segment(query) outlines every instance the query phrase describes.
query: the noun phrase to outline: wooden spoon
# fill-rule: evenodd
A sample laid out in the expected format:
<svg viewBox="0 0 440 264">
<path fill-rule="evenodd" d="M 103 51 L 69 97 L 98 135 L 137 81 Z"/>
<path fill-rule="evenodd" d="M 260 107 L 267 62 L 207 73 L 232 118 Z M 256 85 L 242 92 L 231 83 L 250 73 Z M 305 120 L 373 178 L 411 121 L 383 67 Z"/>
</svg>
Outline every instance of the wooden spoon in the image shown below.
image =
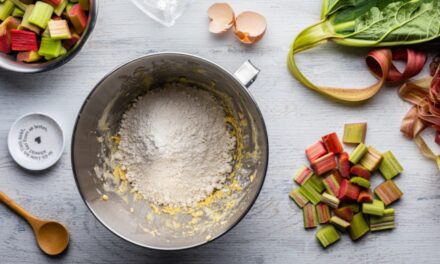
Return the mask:
<svg viewBox="0 0 440 264">
<path fill-rule="evenodd" d="M 45 253 L 49 255 L 57 255 L 63 252 L 67 248 L 69 241 L 69 234 L 67 228 L 63 225 L 57 222 L 48 220 L 43 220 L 36 217 L 31 214 L 17 204 L 10 198 L 2 192 L 0 192 L 0 201 L 4 203 L 8 206 L 19 215 L 23 217 L 31 226 L 35 235 L 38 244 L 41 250 Z"/>
</svg>

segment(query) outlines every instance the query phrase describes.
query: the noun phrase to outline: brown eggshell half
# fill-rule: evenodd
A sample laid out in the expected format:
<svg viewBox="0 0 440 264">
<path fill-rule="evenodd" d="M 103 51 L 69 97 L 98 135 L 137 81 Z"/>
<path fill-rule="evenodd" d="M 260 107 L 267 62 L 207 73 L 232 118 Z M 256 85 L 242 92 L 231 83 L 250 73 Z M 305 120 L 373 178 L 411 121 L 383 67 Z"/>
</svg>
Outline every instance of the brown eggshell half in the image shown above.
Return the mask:
<svg viewBox="0 0 440 264">
<path fill-rule="evenodd" d="M 228 4 L 224 3 L 218 3 L 214 4 L 209 8 L 207 12 L 210 19 L 209 27 L 209 31 L 215 34 L 218 34 L 223 33 L 227 31 L 231 28 L 234 23 L 235 17 L 235 15 L 232 9 Z"/>
<path fill-rule="evenodd" d="M 242 42 L 246 44 L 252 44 L 257 42 L 264 36 L 267 27 L 267 23 L 265 17 L 255 12 L 247 11 L 237 15 L 234 28 L 234 32 L 237 38 Z"/>
</svg>

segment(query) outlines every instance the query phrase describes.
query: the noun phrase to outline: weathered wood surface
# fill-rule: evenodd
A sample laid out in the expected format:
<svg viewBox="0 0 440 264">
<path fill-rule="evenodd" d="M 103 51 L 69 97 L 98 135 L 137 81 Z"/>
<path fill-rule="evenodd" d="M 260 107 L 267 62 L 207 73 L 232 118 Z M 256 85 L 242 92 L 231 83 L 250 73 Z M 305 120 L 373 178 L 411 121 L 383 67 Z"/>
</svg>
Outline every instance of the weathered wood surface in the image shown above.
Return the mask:
<svg viewBox="0 0 440 264">
<path fill-rule="evenodd" d="M 48 73 L 33 75 L 24 75 L 0 72 L 0 188 L 32 212 L 42 217 L 59 219 L 69 226 L 72 235 L 70 249 L 60 257 L 50 258 L 42 254 L 35 244 L 29 226 L 5 207 L 0 205 L 0 263 L 260 263 L 405 263 L 438 263 L 440 256 L 440 175 L 432 163 L 422 158 L 413 142 L 406 139 L 399 132 L 400 121 L 409 106 L 398 98 L 395 87 L 384 89 L 378 96 L 366 104 L 358 107 L 349 107 L 330 102 L 303 88 L 289 75 L 285 63 L 290 42 L 300 30 L 318 19 L 320 10 L 320 0 L 301 1 L 297 0 L 269 1 L 264 0 L 246 1 L 229 1 L 237 12 L 248 10 L 259 11 L 267 17 L 269 25 L 267 34 L 261 42 L 254 46 L 243 46 L 230 34 L 223 37 L 214 37 L 207 32 L 207 19 L 205 12 L 212 1 L 195 1 L 173 28 L 164 28 L 147 18 L 128 1 L 112 0 L 101 0 L 99 18 L 94 33 L 82 52 L 73 61 L 61 68 Z M 6 141 L 8 130 L 13 121 L 21 115 L 33 111 L 50 113 L 62 123 L 69 141 L 76 115 L 84 99 L 96 83 L 108 72 L 120 64 L 145 54 L 159 51 L 178 51 L 196 54 L 212 60 L 233 71 L 249 58 L 262 70 L 258 80 L 250 89 L 264 113 L 270 137 L 270 164 L 266 182 L 258 200 L 246 218 L 228 234 L 208 245 L 196 249 L 178 252 L 158 252 L 134 246 L 115 236 L 98 223 L 84 205 L 75 186 L 70 164 L 69 143 L 60 162 L 46 173 L 32 174 L 19 168 L 9 157 Z M 305 161 L 303 149 L 326 132 L 335 131 L 341 132 L 343 124 L 352 121 L 367 121 L 369 125 L 368 142 L 383 150 L 392 149 L 407 170 L 396 181 L 406 195 L 397 205 L 397 229 L 390 232 L 370 234 L 368 238 L 354 244 L 345 235 L 340 243 L 323 251 L 314 238 L 314 231 L 304 231 L 302 227 L 302 214 L 286 195 L 292 186 L 291 177 L 295 169 Z M 374 80 L 367 72 L 361 59 L 367 51 L 350 49 L 328 45 L 298 58 L 306 73 L 319 83 L 356 85 L 367 84 Z"/>
</svg>

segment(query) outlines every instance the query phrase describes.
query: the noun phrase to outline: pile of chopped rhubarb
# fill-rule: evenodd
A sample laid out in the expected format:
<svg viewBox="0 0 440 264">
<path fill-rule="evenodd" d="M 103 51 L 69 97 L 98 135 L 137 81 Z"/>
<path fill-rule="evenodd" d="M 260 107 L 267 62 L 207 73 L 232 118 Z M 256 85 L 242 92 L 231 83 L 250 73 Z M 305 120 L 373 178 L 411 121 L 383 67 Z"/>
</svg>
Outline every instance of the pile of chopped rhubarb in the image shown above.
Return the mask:
<svg viewBox="0 0 440 264">
<path fill-rule="evenodd" d="M 29 0 L 0 0 L 0 43 L 0 52 L 15 56 L 17 61 L 25 62 L 29 63 L 43 61 L 48 61 L 62 56 L 72 49 L 79 40 L 87 25 L 89 5 L 89 0 L 45 0 L 41 1 Z"/>
<path fill-rule="evenodd" d="M 345 124 L 343 139 L 344 144 L 355 144 L 355 148 L 349 155 L 344 149 L 336 133 L 328 134 L 305 150 L 310 166 L 304 165 L 299 168 L 293 179 L 299 185 L 290 192 L 289 197 L 303 210 L 304 224 L 305 229 L 315 228 L 319 225 L 324 225 L 317 231 L 316 236 L 323 247 L 327 247 L 340 239 L 340 232 L 348 232 L 352 240 L 358 240 L 369 232 L 391 229 L 395 227 L 394 218 L 395 210 L 388 207 L 400 198 L 403 194 L 393 179 L 404 170 L 391 151 L 382 153 L 373 147 L 365 145 L 367 123 Z M 385 178 L 382 183 L 374 188 L 374 195 L 371 186 L 370 179 L 377 170 Z"/>
</svg>

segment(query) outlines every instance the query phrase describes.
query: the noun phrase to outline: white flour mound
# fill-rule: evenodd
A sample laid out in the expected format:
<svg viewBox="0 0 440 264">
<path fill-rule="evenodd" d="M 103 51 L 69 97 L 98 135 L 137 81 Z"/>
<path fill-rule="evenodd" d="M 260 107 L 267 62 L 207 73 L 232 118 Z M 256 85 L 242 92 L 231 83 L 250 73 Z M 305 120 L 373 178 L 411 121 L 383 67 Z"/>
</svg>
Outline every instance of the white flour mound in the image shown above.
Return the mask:
<svg viewBox="0 0 440 264">
<path fill-rule="evenodd" d="M 232 170 L 232 154 L 236 144 L 236 139 L 228 133 L 225 118 L 225 113 L 222 107 L 210 93 L 184 84 L 173 83 L 164 85 L 161 89 L 153 90 L 137 100 L 131 109 L 124 114 L 119 133 L 122 139 L 119 146 L 121 162 L 127 169 L 127 178 L 131 183 L 134 189 L 140 192 L 148 201 L 159 205 L 180 206 L 191 206 L 207 197 L 216 189 L 220 189 Z"/>
</svg>

